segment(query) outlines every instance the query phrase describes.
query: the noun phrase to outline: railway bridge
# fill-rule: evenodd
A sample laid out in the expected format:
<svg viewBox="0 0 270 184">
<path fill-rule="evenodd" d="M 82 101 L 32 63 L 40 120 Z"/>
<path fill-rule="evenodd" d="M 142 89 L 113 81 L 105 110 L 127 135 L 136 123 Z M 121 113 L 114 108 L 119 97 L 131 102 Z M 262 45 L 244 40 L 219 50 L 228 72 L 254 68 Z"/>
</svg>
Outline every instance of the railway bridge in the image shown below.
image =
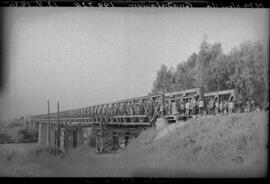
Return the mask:
<svg viewBox="0 0 270 184">
<path fill-rule="evenodd" d="M 134 138 L 138 136 L 140 132 L 144 130 L 148 127 L 155 126 L 156 119 L 163 118 L 172 121 L 177 120 L 172 115 L 171 108 L 171 104 L 173 101 L 178 102 L 179 100 L 186 101 L 192 98 L 204 97 L 204 94 L 200 87 L 191 89 L 155 95 L 132 98 L 104 104 L 99 104 L 81 108 L 59 111 L 59 104 L 58 102 L 57 112 L 50 113 L 48 101 L 48 113 L 27 117 L 26 123 L 39 129 L 39 136 L 38 140 L 39 144 L 44 144 L 53 148 L 60 148 L 66 152 L 70 148 L 82 143 L 84 140 L 84 129 L 86 128 L 90 129 L 95 138 L 97 152 L 106 152 L 123 148 Z M 232 95 L 234 92 L 229 90 L 219 94 L 228 94 Z"/>
</svg>

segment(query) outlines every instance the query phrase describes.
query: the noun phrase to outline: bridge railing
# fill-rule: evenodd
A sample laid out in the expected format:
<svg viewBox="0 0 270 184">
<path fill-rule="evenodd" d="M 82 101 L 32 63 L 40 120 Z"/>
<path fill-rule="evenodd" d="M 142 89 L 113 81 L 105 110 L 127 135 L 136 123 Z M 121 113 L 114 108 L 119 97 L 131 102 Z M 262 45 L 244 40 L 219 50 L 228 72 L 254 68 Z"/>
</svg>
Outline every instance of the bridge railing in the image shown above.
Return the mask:
<svg viewBox="0 0 270 184">
<path fill-rule="evenodd" d="M 76 109 L 66 110 L 59 112 L 59 118 L 86 118 L 90 119 L 94 121 L 101 121 L 103 120 L 110 121 L 114 120 L 115 117 L 120 116 L 125 116 L 134 118 L 139 117 L 146 116 L 145 121 L 150 121 L 156 118 L 161 116 L 162 114 L 160 109 L 164 109 L 165 115 L 169 113 L 170 109 L 169 108 L 170 100 L 188 99 L 201 94 L 200 88 L 194 88 L 194 89 L 172 92 L 174 93 L 165 93 L 157 95 L 147 96 L 128 99 L 105 104 L 100 104 Z M 41 114 L 39 115 L 31 116 L 31 119 L 48 119 L 48 114 Z M 58 112 L 54 112 L 49 114 L 51 119 L 58 118 Z"/>
</svg>

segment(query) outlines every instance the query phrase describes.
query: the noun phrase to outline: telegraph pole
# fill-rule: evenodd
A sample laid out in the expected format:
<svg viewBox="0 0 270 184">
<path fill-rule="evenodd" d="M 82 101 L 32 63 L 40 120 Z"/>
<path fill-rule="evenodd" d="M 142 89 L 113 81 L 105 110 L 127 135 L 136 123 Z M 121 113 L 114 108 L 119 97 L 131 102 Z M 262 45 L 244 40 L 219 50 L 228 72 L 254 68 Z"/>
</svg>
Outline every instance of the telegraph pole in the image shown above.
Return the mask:
<svg viewBox="0 0 270 184">
<path fill-rule="evenodd" d="M 47 134 L 47 145 L 50 149 L 50 131 L 51 127 L 50 120 L 50 108 L 49 99 L 48 101 L 48 119 Z"/>
<path fill-rule="evenodd" d="M 60 144 L 60 131 L 59 122 L 60 124 L 59 117 L 59 102 L 57 102 L 57 147 L 59 150 Z"/>
</svg>

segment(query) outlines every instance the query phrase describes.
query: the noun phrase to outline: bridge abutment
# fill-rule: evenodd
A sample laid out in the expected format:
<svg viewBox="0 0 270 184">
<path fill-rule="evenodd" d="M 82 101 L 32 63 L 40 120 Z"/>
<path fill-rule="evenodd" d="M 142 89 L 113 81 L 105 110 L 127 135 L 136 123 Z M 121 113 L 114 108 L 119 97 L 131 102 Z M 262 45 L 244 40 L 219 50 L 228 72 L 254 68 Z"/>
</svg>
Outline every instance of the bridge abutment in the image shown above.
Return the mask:
<svg viewBox="0 0 270 184">
<path fill-rule="evenodd" d="M 84 136 L 85 132 L 84 128 L 80 127 L 78 128 L 77 129 L 77 144 L 80 145 L 84 144 L 84 138 L 85 140 Z"/>
<path fill-rule="evenodd" d="M 163 118 L 158 118 L 156 121 L 155 126 L 156 124 L 156 130 L 159 130 L 165 127 L 167 124 L 166 120 Z"/>
<path fill-rule="evenodd" d="M 43 123 L 39 123 L 39 127 L 38 140 L 38 144 L 43 145 L 47 145 L 47 128 L 48 128 L 47 124 Z"/>
</svg>

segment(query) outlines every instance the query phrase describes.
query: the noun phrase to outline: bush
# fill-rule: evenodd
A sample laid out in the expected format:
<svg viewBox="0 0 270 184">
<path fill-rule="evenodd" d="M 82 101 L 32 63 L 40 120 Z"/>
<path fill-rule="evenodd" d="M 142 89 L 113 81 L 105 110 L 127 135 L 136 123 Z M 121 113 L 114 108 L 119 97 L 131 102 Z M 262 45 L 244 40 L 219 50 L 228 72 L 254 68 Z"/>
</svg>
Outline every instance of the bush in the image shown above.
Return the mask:
<svg viewBox="0 0 270 184">
<path fill-rule="evenodd" d="M 11 136 L 6 133 L 0 133 L 0 144 L 10 143 L 14 143 L 15 142 Z"/>
<path fill-rule="evenodd" d="M 38 141 L 38 132 L 36 130 L 24 128 L 24 129 L 19 130 L 18 133 L 18 138 L 17 142 L 25 143 L 36 142 Z"/>
</svg>

